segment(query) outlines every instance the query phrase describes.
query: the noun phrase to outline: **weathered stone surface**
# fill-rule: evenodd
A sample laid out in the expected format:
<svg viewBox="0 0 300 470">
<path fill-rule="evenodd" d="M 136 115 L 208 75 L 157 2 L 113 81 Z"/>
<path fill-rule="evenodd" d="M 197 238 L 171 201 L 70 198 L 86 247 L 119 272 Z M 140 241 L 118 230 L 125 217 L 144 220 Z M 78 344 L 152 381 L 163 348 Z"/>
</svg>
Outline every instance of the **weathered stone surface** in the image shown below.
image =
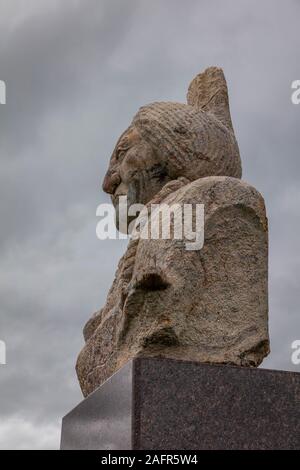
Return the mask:
<svg viewBox="0 0 300 470">
<path fill-rule="evenodd" d="M 184 239 L 131 240 L 125 254 L 120 261 L 114 282 L 109 292 L 105 306 L 93 316 L 84 329 L 86 344 L 78 357 L 77 371 L 83 394 L 87 395 L 135 355 L 155 355 L 202 362 L 257 366 L 269 352 L 267 276 L 268 238 L 267 222 L 263 198 L 253 187 L 241 180 L 241 167 L 239 153 L 230 118 L 226 83 L 221 69 L 211 68 L 193 80 L 188 93 L 188 105 L 172 103 L 155 103 L 141 108 L 127 131 L 121 136 L 113 153 L 103 186 L 111 195 L 114 206 L 118 208 L 118 196 L 127 195 L 130 204 L 141 203 L 149 205 L 154 203 L 179 204 L 205 204 L 204 247 L 199 251 L 187 251 Z"/>
</svg>

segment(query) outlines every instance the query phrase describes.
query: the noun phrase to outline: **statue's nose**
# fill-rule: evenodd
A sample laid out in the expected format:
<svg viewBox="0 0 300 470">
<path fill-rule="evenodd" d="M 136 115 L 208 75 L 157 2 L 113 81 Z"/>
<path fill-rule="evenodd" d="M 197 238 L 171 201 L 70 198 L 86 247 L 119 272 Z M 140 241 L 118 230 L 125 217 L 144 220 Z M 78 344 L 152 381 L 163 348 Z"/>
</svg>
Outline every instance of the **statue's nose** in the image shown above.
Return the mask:
<svg viewBox="0 0 300 470">
<path fill-rule="evenodd" d="M 104 191 L 109 194 L 113 194 L 115 191 L 115 190 L 119 185 L 121 181 L 121 179 L 117 172 L 107 172 L 104 178 L 103 184 L 102 185 L 103 191 Z"/>
</svg>

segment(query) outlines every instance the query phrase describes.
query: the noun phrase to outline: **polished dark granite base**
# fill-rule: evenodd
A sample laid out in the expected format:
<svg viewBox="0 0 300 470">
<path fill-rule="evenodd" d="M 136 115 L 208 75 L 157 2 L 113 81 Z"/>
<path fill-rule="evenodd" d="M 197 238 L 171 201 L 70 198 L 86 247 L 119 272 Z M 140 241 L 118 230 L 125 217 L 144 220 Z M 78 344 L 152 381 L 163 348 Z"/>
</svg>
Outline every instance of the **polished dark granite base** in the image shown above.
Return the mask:
<svg viewBox="0 0 300 470">
<path fill-rule="evenodd" d="M 61 449 L 117 449 L 190 450 L 213 449 L 300 449 L 300 373 L 219 365 L 212 365 L 158 358 L 136 358 L 117 373 L 90 396 L 82 402 L 63 419 Z"/>
<path fill-rule="evenodd" d="M 72 450 L 81 449 L 85 450 L 112 449 L 131 449 L 131 417 L 132 413 L 131 409 L 132 401 L 132 362 L 130 362 L 115 374 L 98 389 L 84 400 L 63 418 L 61 440 L 61 449 Z"/>
</svg>

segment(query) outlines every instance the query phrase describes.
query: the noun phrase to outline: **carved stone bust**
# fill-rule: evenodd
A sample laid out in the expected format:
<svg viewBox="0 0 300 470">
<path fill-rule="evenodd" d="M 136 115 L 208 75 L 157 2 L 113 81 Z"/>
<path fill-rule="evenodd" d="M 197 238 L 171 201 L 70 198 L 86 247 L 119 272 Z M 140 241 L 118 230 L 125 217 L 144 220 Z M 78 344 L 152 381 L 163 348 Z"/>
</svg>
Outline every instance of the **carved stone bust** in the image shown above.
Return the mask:
<svg viewBox="0 0 300 470">
<path fill-rule="evenodd" d="M 113 152 L 102 189 L 111 195 L 112 202 L 117 210 L 119 197 L 126 195 L 129 203 L 204 204 L 205 212 L 203 249 L 196 251 L 186 251 L 183 241 L 175 239 L 130 239 L 126 252 L 119 263 L 115 278 L 104 307 L 93 315 L 84 328 L 85 345 L 78 358 L 76 368 L 83 395 L 88 395 L 130 359 L 138 355 L 158 355 L 172 358 L 202 362 L 235 364 L 241 366 L 258 366 L 269 351 L 268 320 L 268 229 L 264 201 L 258 191 L 240 179 L 242 172 L 238 146 L 234 134 L 229 110 L 227 86 L 222 70 L 213 66 L 194 78 L 188 89 L 187 104 L 158 102 L 140 108 L 128 129 L 121 135 Z"/>
</svg>

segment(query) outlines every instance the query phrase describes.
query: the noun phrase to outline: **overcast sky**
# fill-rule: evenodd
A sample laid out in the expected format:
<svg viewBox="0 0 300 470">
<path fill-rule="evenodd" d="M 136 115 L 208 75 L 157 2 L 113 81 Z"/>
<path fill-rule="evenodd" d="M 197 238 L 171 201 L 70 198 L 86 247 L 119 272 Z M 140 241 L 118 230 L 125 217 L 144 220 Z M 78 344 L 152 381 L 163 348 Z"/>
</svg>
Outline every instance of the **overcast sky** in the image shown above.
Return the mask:
<svg viewBox="0 0 300 470">
<path fill-rule="evenodd" d="M 272 352 L 262 367 L 300 371 L 300 367 L 291 363 L 291 341 L 300 338 L 299 277 L 300 261 L 298 244 L 300 233 L 299 209 L 300 195 L 299 177 L 300 107 L 291 103 L 291 82 L 300 78 L 299 0 L 145 0 L 0 0 L 0 79 L 5 80 L 7 88 L 7 105 L 0 105 L 0 224 L 0 300 L 1 304 L 0 337 L 7 345 L 7 365 L 0 367 L 0 449 L 55 448 L 59 446 L 61 418 L 82 399 L 74 368 L 77 355 L 83 345 L 82 327 L 92 313 L 103 305 L 119 259 L 126 247 L 126 241 L 98 241 L 95 233 L 97 204 L 108 201 L 100 186 L 116 139 L 128 125 L 139 106 L 157 100 L 184 102 L 188 84 L 195 75 L 210 65 L 222 66 L 228 82 L 232 116 L 243 164 L 243 178 L 257 188 L 265 197 L 270 225 L 270 328 Z"/>
</svg>

